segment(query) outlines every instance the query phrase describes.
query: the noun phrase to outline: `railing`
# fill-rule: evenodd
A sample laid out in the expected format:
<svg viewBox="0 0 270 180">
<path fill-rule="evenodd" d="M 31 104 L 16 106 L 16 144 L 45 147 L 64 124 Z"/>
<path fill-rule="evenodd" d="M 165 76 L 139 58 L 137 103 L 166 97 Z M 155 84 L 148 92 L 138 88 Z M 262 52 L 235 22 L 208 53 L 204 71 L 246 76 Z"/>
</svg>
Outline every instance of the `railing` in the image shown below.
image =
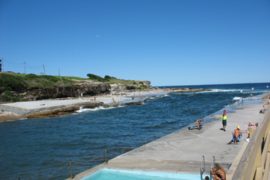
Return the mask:
<svg viewBox="0 0 270 180">
<path fill-rule="evenodd" d="M 231 173 L 232 174 L 228 174 L 228 179 L 237 180 L 267 180 L 269 175 L 270 167 L 269 169 L 270 163 L 270 110 L 267 110 L 263 122 L 260 124 L 255 133 L 251 138 L 249 143 L 246 148 L 246 149 L 238 162 L 233 162 L 236 164 L 232 164 L 232 167 L 236 167 L 234 170 L 230 169 Z"/>
<path fill-rule="evenodd" d="M 209 180 L 213 180 L 212 173 L 211 171 L 213 167 L 214 167 L 216 163 L 216 159 L 215 156 L 212 156 L 213 160 L 212 161 L 212 165 L 211 163 L 210 169 L 207 170 L 206 168 L 205 161 L 205 157 L 203 154 L 202 159 L 200 171 L 201 180 L 203 180 L 207 178 L 204 178 L 208 176 L 208 178 Z M 206 176 L 204 177 L 202 176 Z"/>
<path fill-rule="evenodd" d="M 87 162 L 91 164 L 95 165 L 103 163 L 108 163 L 109 159 L 110 159 L 116 156 L 127 152 L 135 148 L 133 147 L 117 147 L 113 148 L 105 148 L 103 152 L 103 156 L 93 158 L 88 161 Z M 74 172 L 73 169 L 76 166 L 85 165 L 85 161 L 84 163 L 78 162 L 69 161 L 66 165 L 67 169 L 67 177 L 71 179 L 74 178 L 75 174 L 73 173 L 77 173 L 79 172 Z"/>
</svg>

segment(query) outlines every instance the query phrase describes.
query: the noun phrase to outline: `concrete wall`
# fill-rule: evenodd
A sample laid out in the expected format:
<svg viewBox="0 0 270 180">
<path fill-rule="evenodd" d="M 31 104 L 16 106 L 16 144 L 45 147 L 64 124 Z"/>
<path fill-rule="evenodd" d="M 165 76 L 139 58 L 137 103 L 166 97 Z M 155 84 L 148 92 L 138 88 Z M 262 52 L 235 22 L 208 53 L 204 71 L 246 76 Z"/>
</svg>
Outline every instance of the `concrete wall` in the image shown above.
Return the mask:
<svg viewBox="0 0 270 180">
<path fill-rule="evenodd" d="M 231 167 L 233 167 L 229 170 L 228 179 L 237 180 L 266 180 L 268 179 L 270 162 L 270 113 L 269 109 L 266 113 L 263 121 L 259 126 L 254 134 L 251 138 L 243 154 L 239 155 L 239 161 L 234 162 Z M 236 167 L 235 169 L 232 168 Z"/>
</svg>

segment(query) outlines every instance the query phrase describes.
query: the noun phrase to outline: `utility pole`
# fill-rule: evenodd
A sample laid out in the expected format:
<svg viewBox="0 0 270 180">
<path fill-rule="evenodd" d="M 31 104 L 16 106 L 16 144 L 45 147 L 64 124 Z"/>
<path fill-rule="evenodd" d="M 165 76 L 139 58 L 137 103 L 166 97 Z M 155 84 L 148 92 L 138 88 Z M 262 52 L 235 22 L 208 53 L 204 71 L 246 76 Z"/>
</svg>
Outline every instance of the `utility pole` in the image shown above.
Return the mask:
<svg viewBox="0 0 270 180">
<path fill-rule="evenodd" d="M 24 63 L 24 74 L 26 74 L 26 62 L 24 61 L 23 65 Z"/>
<path fill-rule="evenodd" d="M 46 74 L 45 65 L 43 63 L 43 70 L 44 76 Z"/>
<path fill-rule="evenodd" d="M 61 76 L 60 69 L 59 67 L 58 69 L 58 76 L 60 77 Z"/>
<path fill-rule="evenodd" d="M 0 59 L 0 72 L 2 72 L 2 59 Z"/>
</svg>

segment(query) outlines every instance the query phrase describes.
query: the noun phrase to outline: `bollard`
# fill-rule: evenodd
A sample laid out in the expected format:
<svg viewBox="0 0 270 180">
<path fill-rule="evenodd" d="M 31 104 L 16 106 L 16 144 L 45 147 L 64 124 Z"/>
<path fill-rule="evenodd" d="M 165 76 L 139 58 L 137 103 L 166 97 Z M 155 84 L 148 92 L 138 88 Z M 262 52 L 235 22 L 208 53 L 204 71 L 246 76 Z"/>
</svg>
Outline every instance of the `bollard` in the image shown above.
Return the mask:
<svg viewBox="0 0 270 180">
<path fill-rule="evenodd" d="M 74 177 L 72 173 L 72 162 L 70 160 L 68 163 L 68 173 L 70 178 L 73 178 Z"/>
<path fill-rule="evenodd" d="M 107 148 L 105 148 L 104 151 L 104 162 L 107 163 L 108 163 L 107 155 L 108 151 L 107 153 Z"/>
</svg>

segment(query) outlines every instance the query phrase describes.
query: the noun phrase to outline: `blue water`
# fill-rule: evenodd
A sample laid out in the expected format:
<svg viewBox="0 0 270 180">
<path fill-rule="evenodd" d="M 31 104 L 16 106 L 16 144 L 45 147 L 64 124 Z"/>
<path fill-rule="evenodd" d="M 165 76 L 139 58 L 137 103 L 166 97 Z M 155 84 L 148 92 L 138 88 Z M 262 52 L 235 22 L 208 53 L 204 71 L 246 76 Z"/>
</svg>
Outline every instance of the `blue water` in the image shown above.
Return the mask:
<svg viewBox="0 0 270 180">
<path fill-rule="evenodd" d="M 99 171 L 88 177 L 83 178 L 82 180 L 196 180 L 200 179 L 200 174 L 176 173 L 153 172 L 138 171 L 135 171 L 108 169 L 104 169 Z"/>
<path fill-rule="evenodd" d="M 247 97 L 251 95 L 256 95 L 266 91 L 266 84 L 251 84 L 249 85 L 235 85 L 235 87 L 231 85 L 227 88 L 223 85 L 214 87 L 214 89 L 224 89 L 220 91 L 201 93 L 173 93 L 168 96 L 151 100 L 147 100 L 143 106 L 131 106 L 106 110 L 94 111 L 59 117 L 16 121 L 12 122 L 0 123 L 0 179 L 63 179 L 78 173 L 104 161 L 104 149 L 108 148 L 107 155 L 109 159 L 122 153 L 129 148 L 134 148 L 165 135 L 184 127 L 191 123 L 198 118 L 204 117 L 221 109 L 225 106 L 232 103 L 232 98 L 236 96 Z M 242 93 L 238 89 L 245 89 Z M 253 86 L 254 90 L 250 90 Z"/>
</svg>

